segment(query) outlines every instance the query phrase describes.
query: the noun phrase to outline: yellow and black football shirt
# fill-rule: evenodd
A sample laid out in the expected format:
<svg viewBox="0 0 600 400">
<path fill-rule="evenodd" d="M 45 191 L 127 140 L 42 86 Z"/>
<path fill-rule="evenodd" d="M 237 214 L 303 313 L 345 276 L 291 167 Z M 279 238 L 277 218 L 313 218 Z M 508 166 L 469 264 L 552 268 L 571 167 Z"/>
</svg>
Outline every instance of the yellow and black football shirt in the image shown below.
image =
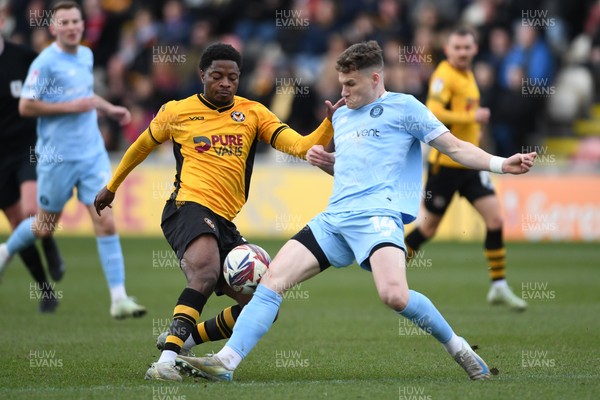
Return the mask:
<svg viewBox="0 0 600 400">
<path fill-rule="evenodd" d="M 110 191 L 114 192 L 133 168 L 141 162 L 160 144 L 168 140 L 173 141 L 176 164 L 175 187 L 171 198 L 180 201 L 192 201 L 208 207 L 214 212 L 229 220 L 234 218 L 247 200 L 257 141 L 265 141 L 278 150 L 303 158 L 310 147 L 316 144 L 326 145 L 333 137 L 333 128 L 329 120 L 325 119 L 317 129 L 307 136 L 301 135 L 279 120 L 273 113 L 260 103 L 236 96 L 231 104 L 219 107 L 211 103 L 200 93 L 179 101 L 171 101 L 163 105 L 148 127 L 128 149 L 107 186 Z"/>
<path fill-rule="evenodd" d="M 480 98 L 480 93 L 473 75 L 472 71 L 463 71 L 455 68 L 446 60 L 440 63 L 432 75 L 426 105 L 440 121 L 446 125 L 453 134 L 460 139 L 479 146 L 480 126 L 475 119 L 475 111 L 479 108 Z M 438 165 L 447 167 L 466 168 L 435 149 L 431 149 L 429 160 L 434 166 Z"/>
</svg>

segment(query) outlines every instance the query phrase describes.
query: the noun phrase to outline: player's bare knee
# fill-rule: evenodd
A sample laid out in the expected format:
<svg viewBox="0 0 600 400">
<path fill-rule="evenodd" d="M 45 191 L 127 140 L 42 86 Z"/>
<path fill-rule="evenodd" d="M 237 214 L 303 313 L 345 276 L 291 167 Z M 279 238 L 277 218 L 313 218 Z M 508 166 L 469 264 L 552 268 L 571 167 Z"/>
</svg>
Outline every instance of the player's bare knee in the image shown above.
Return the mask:
<svg viewBox="0 0 600 400">
<path fill-rule="evenodd" d="M 288 290 L 293 287 L 295 283 L 293 283 L 280 276 L 279 277 L 277 273 L 273 274 L 271 270 L 268 270 L 266 274 L 261 278 L 260 284 L 264 286 L 281 295 L 282 295 Z"/>
<path fill-rule="evenodd" d="M 24 206 L 22 209 L 23 215 L 27 217 L 36 215 L 37 211 L 37 208 L 35 204 L 31 205 L 33 206 Z"/>
<path fill-rule="evenodd" d="M 423 223 L 418 229 L 422 232 L 420 233 L 426 237 L 426 238 L 430 238 L 436 234 L 438 228 L 438 224 L 434 223 Z"/>
<path fill-rule="evenodd" d="M 408 303 L 408 293 L 406 293 L 397 286 L 389 286 L 379 291 L 380 300 L 389 307 L 395 310 L 403 310 Z"/>
<path fill-rule="evenodd" d="M 94 228 L 97 236 L 111 236 L 116 234 L 116 229 L 115 225 L 114 220 L 111 215 L 104 218 L 100 218 L 94 221 Z"/>
<path fill-rule="evenodd" d="M 187 257 L 184 256 L 181 261 L 181 267 L 187 279 L 188 287 L 198 291 L 208 297 L 214 290 L 217 284 L 219 275 L 219 269 L 209 267 L 209 265 L 199 262 L 196 260 L 191 260 Z"/>
<path fill-rule="evenodd" d="M 486 228 L 489 230 L 495 231 L 501 229 L 503 225 L 503 221 L 501 216 L 497 215 L 488 219 L 486 222 Z"/>
<path fill-rule="evenodd" d="M 54 230 L 52 226 L 54 225 L 52 224 L 32 224 L 31 228 L 34 234 L 37 238 L 45 238 L 49 237 L 53 234 Z"/>
</svg>

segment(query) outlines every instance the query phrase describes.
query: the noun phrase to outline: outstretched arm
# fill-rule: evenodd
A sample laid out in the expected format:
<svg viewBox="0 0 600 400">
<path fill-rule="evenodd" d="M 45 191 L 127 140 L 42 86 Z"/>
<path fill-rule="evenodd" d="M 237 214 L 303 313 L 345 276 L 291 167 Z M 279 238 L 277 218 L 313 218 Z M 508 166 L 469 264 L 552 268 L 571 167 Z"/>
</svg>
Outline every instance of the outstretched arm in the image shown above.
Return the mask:
<svg viewBox="0 0 600 400">
<path fill-rule="evenodd" d="M 333 134 L 333 128 L 331 122 L 332 115 L 338 108 L 345 104 L 345 99 L 340 99 L 336 104 L 332 104 L 329 100 L 325 102 L 327 109 L 327 117 L 316 130 L 307 136 L 303 136 L 291 128 L 284 129 L 279 133 L 275 135 L 271 142 L 276 149 L 294 156 L 304 158 L 310 148 L 316 145 L 326 146 L 332 140 Z"/>
<path fill-rule="evenodd" d="M 471 143 L 463 141 L 457 138 L 448 131 L 430 142 L 429 144 L 441 152 L 447 155 L 457 162 L 469 168 L 477 170 L 485 170 L 497 173 L 508 173 L 517 175 L 527 173 L 533 165 L 537 152 L 523 154 L 518 153 L 506 159 L 501 157 L 494 156 L 488 153 Z"/>
</svg>

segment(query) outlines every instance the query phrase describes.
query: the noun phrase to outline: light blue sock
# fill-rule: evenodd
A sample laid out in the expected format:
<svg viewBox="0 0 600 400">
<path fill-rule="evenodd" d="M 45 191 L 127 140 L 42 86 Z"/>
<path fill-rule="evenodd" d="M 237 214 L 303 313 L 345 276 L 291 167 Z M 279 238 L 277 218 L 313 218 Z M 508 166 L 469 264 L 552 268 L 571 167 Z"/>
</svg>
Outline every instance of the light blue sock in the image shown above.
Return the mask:
<svg viewBox="0 0 600 400">
<path fill-rule="evenodd" d="M 36 238 L 31 228 L 31 225 L 35 217 L 31 217 L 22 221 L 15 229 L 7 241 L 7 247 L 8 251 L 11 256 L 30 246 L 35 242 Z"/>
<path fill-rule="evenodd" d="M 403 311 L 397 311 L 397 313 L 407 318 L 414 324 L 433 336 L 442 344 L 446 343 L 452 338 L 453 330 L 444 318 L 429 299 L 422 294 L 411 289 L 408 303 Z"/>
<path fill-rule="evenodd" d="M 125 281 L 124 261 L 120 243 L 119 237 L 116 233 L 115 235 L 97 237 L 97 246 L 99 254 L 105 277 L 107 281 L 109 288 L 113 288 L 117 286 L 124 285 Z"/>
<path fill-rule="evenodd" d="M 246 357 L 253 348 L 258 342 L 267 332 L 273 323 L 277 314 L 283 298 L 271 289 L 259 284 L 255 292 L 251 301 L 244 307 L 235 324 L 233 333 L 226 345 L 236 351 L 242 358 Z"/>
</svg>

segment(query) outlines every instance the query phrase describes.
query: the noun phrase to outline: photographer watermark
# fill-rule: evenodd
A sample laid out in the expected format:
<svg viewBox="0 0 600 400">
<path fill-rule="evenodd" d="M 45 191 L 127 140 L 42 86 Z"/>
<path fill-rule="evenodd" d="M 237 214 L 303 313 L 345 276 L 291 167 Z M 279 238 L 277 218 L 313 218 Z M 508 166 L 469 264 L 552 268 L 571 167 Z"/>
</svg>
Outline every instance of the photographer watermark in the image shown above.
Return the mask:
<svg viewBox="0 0 600 400">
<path fill-rule="evenodd" d="M 38 163 L 45 164 L 59 164 L 64 162 L 64 158 L 62 154 L 58 152 L 56 146 L 48 145 L 38 145 L 34 146 L 30 146 L 29 151 L 29 163 L 32 164 Z"/>
<path fill-rule="evenodd" d="M 55 214 L 37 213 L 31 220 L 30 229 L 35 232 L 55 232 L 63 230 L 63 225 L 58 220 L 58 216 L 54 215 Z M 49 201 L 46 196 L 41 196 L 40 201 L 43 205 L 47 205 Z"/>
<path fill-rule="evenodd" d="M 521 17 L 521 26 L 528 27 L 536 29 L 544 29 L 551 28 L 555 27 L 556 23 L 555 18 L 549 17 L 549 10 L 528 9 L 526 10 L 522 10 Z"/>
<path fill-rule="evenodd" d="M 180 395 L 181 387 L 175 386 L 152 386 L 152 400 L 186 400 L 186 395 Z"/>
<path fill-rule="evenodd" d="M 528 213 L 521 215 L 521 227 L 524 232 L 544 233 L 550 232 L 554 232 L 558 230 L 558 224 L 553 217 L 548 214 L 544 213 Z"/>
<path fill-rule="evenodd" d="M 439 126 L 439 122 L 435 116 L 429 111 L 424 114 L 403 113 L 399 116 L 400 124 L 409 132 L 431 131 L 435 129 Z"/>
<path fill-rule="evenodd" d="M 29 28 L 47 28 L 51 25 L 59 26 L 62 25 L 62 20 L 57 20 L 55 17 L 55 11 L 50 10 L 46 9 L 29 9 Z"/>
<path fill-rule="evenodd" d="M 182 129 L 185 121 L 181 118 L 179 114 L 167 112 L 164 112 L 164 109 L 160 109 L 162 110 L 156 114 L 152 118 L 152 129 L 156 131 L 165 131 L 170 132 L 170 131 Z M 200 117 L 195 116 L 191 116 L 187 118 L 190 120 L 195 120 Z"/>
<path fill-rule="evenodd" d="M 521 368 L 554 368 L 556 365 L 556 360 L 548 357 L 548 351 L 534 350 L 523 350 L 521 353 Z"/>
<path fill-rule="evenodd" d="M 533 146 L 522 146 L 521 151 L 524 154 L 534 152 L 538 153 L 534 162 L 535 165 L 552 165 L 556 164 L 557 160 L 556 155 L 549 151 L 549 146 L 543 145 L 537 145 Z"/>
<path fill-rule="evenodd" d="M 176 254 L 171 250 L 152 250 L 152 267 L 156 269 L 180 269 L 180 263 L 178 258 Z"/>
<path fill-rule="evenodd" d="M 305 227 L 305 219 L 299 214 L 278 213 L 275 218 L 275 230 L 278 232 L 293 231 L 295 232 L 300 230 Z"/>
<path fill-rule="evenodd" d="M 275 77 L 275 93 L 278 95 L 292 95 L 296 97 L 309 97 L 310 87 L 311 86 L 303 84 L 302 78 L 284 77 Z"/>
<path fill-rule="evenodd" d="M 276 286 L 275 291 L 279 293 L 283 292 L 282 296 L 284 300 L 309 300 L 310 295 L 308 290 L 302 288 L 302 283 L 291 284 L 286 282 L 285 284 Z"/>
<path fill-rule="evenodd" d="M 424 270 L 431 269 L 433 265 L 433 260 L 425 256 L 425 250 L 413 250 L 411 255 L 407 256 L 406 263 L 407 268 L 412 269 L 420 270 Z"/>
<path fill-rule="evenodd" d="M 398 190 L 399 198 L 402 200 L 430 200 L 432 197 L 432 192 L 429 190 L 423 190 L 423 185 L 419 182 L 408 182 L 404 181 L 399 185 Z"/>
<path fill-rule="evenodd" d="M 289 9 L 284 9 L 280 10 L 275 10 L 275 24 L 276 28 L 281 29 L 307 29 L 309 25 L 309 18 L 306 17 L 303 10 Z"/>
<path fill-rule="evenodd" d="M 57 357 L 56 350 L 30 350 L 29 357 L 29 362 L 30 368 L 63 368 L 63 360 Z"/>
<path fill-rule="evenodd" d="M 156 200 L 166 201 L 170 198 L 175 188 L 173 181 L 152 181 L 152 198 Z"/>
<path fill-rule="evenodd" d="M 65 93 L 65 89 L 63 85 L 58 84 L 57 78 L 46 78 L 48 77 L 40 78 L 39 75 L 39 71 L 35 70 L 30 76 L 28 80 L 26 81 L 24 89 L 25 89 L 27 96 L 33 99 L 40 99 L 45 96 L 62 95 Z"/>
<path fill-rule="evenodd" d="M 521 287 L 521 296 L 523 300 L 556 300 L 556 292 L 550 288 L 548 282 L 522 282 Z"/>
<path fill-rule="evenodd" d="M 429 322 L 425 319 L 418 320 L 412 321 L 404 317 L 400 317 L 398 321 L 399 323 L 399 330 L 398 332 L 399 336 L 426 336 L 431 335 L 432 331 Z M 425 328 L 421 328 L 420 326 L 426 326 Z"/>
<path fill-rule="evenodd" d="M 156 45 L 152 47 L 152 63 L 171 64 L 182 64 L 186 63 L 187 59 L 187 55 L 182 51 L 182 47 L 177 45 Z"/>
<path fill-rule="evenodd" d="M 399 400 L 433 400 L 432 395 L 427 393 L 425 387 L 421 386 L 400 386 L 399 389 Z"/>
<path fill-rule="evenodd" d="M 275 364 L 277 368 L 306 368 L 310 366 L 309 360 L 303 357 L 302 352 L 297 350 L 275 350 Z"/>
<path fill-rule="evenodd" d="M 414 65 L 423 64 L 432 64 L 433 60 L 432 55 L 428 53 L 425 46 L 399 46 L 399 64 L 410 64 Z"/>
<path fill-rule="evenodd" d="M 61 300 L 63 297 L 63 291 L 56 290 L 56 282 L 46 282 L 41 284 L 36 282 L 29 282 L 29 296 L 30 300 L 34 300 L 38 301 L 45 300 Z"/>
<path fill-rule="evenodd" d="M 157 337 L 164 332 L 165 332 L 169 331 L 171 324 L 173 320 L 170 318 L 153 318 L 152 321 L 152 336 Z"/>
<path fill-rule="evenodd" d="M 542 98 L 549 97 L 556 94 L 556 87 L 550 84 L 550 80 L 547 78 L 521 78 L 521 95 L 524 97 Z"/>
<path fill-rule="evenodd" d="M 287 164 L 307 164 L 309 163 L 305 160 L 288 153 L 277 150 L 275 152 L 275 161 L 276 163 Z"/>
</svg>

